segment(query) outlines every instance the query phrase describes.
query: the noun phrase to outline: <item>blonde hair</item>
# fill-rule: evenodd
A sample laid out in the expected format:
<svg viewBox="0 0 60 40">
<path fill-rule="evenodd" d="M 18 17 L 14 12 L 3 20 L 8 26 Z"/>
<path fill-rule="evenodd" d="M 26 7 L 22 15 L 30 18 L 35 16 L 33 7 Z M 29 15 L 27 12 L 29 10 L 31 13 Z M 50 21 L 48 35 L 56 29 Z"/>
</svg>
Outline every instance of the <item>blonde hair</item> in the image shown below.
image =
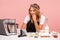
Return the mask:
<svg viewBox="0 0 60 40">
<path fill-rule="evenodd" d="M 31 4 L 29 10 L 30 19 L 32 19 L 32 15 L 30 13 L 30 9 L 31 7 L 35 8 L 36 12 L 36 14 L 37 18 L 35 18 L 39 20 L 41 16 L 40 13 L 40 11 L 38 11 L 40 8 L 38 4 Z M 37 9 L 37 10 L 36 11 L 36 9 Z"/>
</svg>

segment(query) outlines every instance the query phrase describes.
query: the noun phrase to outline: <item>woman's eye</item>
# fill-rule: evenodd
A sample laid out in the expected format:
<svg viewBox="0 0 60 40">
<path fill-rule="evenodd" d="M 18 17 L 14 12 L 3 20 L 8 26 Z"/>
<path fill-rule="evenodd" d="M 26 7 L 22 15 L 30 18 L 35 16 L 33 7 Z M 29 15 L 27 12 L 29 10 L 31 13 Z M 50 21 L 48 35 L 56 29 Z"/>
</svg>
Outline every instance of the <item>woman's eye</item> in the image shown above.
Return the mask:
<svg viewBox="0 0 60 40">
<path fill-rule="evenodd" d="M 31 10 L 29 11 L 34 11 L 35 12 L 37 10 Z"/>
<path fill-rule="evenodd" d="M 28 10 L 31 11 L 33 10 Z"/>
<path fill-rule="evenodd" d="M 37 10 L 32 10 L 35 11 Z"/>
</svg>

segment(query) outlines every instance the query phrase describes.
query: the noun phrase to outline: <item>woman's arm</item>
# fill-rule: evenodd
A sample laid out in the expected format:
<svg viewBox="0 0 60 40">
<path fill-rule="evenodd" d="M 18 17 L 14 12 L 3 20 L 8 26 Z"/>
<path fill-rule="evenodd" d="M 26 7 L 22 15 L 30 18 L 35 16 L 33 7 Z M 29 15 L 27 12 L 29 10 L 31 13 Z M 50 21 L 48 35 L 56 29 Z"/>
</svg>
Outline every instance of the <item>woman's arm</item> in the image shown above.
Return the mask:
<svg viewBox="0 0 60 40">
<path fill-rule="evenodd" d="M 32 18 L 33 20 L 35 25 L 36 31 L 38 31 L 42 29 L 42 25 L 39 24 L 39 26 L 37 22 L 36 15 L 34 14 L 33 13 Z"/>
<path fill-rule="evenodd" d="M 38 33 L 40 29 L 41 30 L 43 25 L 38 24 L 40 25 L 38 25 L 37 21 L 34 21 L 35 27 L 37 32 L 38 30 Z"/>
<path fill-rule="evenodd" d="M 27 23 L 30 19 L 28 14 L 25 18 L 21 28 L 23 29 L 27 29 L 26 28 Z"/>
<path fill-rule="evenodd" d="M 23 23 L 21 29 L 26 29 L 26 25 L 27 24 Z"/>
</svg>

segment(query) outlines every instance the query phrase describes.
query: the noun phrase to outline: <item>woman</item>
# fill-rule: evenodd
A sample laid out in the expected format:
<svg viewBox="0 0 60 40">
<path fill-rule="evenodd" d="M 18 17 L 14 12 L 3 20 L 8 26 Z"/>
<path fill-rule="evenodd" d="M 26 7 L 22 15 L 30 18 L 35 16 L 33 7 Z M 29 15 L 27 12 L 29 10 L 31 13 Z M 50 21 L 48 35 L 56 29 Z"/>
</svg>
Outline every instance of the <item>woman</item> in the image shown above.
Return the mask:
<svg viewBox="0 0 60 40">
<path fill-rule="evenodd" d="M 39 32 L 42 28 L 45 20 L 45 16 L 42 15 L 40 11 L 40 8 L 38 4 L 31 4 L 29 10 L 29 15 L 26 16 L 24 21 L 22 25 L 22 30 L 26 32 L 26 31 L 29 32 Z"/>
</svg>

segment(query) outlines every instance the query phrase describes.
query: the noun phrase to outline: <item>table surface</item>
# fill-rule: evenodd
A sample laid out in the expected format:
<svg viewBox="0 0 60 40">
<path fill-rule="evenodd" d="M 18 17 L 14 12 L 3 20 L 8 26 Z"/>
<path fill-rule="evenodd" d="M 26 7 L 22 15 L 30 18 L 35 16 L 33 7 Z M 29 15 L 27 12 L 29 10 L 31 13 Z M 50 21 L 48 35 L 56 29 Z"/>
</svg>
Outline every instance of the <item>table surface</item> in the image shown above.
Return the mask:
<svg viewBox="0 0 60 40">
<path fill-rule="evenodd" d="M 25 37 L 18 37 L 18 35 L 12 35 L 8 36 L 0 35 L 0 40 L 60 40 L 60 35 L 59 33 L 58 38 L 48 37 L 50 38 L 42 38 L 40 37 L 36 38 L 27 36 Z"/>
</svg>

